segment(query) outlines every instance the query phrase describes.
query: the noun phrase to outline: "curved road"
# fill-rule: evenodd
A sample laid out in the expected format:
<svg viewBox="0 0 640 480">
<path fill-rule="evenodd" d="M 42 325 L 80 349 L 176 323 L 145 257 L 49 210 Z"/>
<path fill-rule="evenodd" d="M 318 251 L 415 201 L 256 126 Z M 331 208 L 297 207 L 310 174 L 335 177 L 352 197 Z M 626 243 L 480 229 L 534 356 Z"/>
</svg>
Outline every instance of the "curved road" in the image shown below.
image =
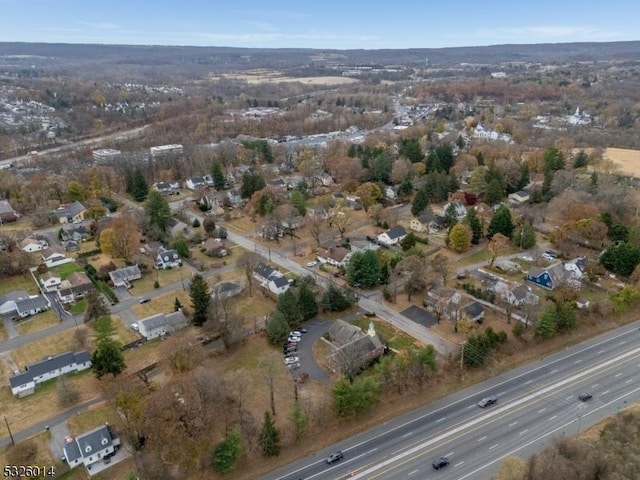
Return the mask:
<svg viewBox="0 0 640 480">
<path fill-rule="evenodd" d="M 347 478 L 372 479 L 409 479 L 488 480 L 497 472 L 501 460 L 511 454 L 526 457 L 544 448 L 556 436 L 573 435 L 630 404 L 640 400 L 640 322 L 636 322 L 513 371 L 469 388 L 379 426 L 264 477 L 268 480 L 329 479 Z M 340 448 L 345 454 L 344 460 L 331 466 L 324 462 L 326 454 Z M 481 410 L 477 405 L 478 400 L 490 394 L 498 395 L 498 404 Z M 432 469 L 431 462 L 444 454 L 452 464 L 439 471 Z M 581 392 L 591 392 L 593 399 L 584 403 L 577 400 Z"/>
</svg>

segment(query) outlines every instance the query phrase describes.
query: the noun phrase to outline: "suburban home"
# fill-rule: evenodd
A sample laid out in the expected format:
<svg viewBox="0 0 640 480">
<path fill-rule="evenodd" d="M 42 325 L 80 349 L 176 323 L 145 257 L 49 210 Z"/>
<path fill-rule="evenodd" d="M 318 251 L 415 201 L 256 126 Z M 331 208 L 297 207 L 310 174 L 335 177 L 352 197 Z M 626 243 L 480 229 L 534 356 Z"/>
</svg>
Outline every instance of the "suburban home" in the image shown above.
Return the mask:
<svg viewBox="0 0 640 480">
<path fill-rule="evenodd" d="M 508 200 L 511 204 L 518 205 L 525 203 L 530 200 L 530 192 L 527 188 L 522 190 L 508 195 Z"/>
<path fill-rule="evenodd" d="M 285 229 L 280 221 L 276 219 L 267 219 L 263 224 L 261 228 L 260 235 L 264 238 L 268 240 L 275 240 L 284 236 Z"/>
<path fill-rule="evenodd" d="M 453 209 L 454 218 L 458 221 L 462 220 L 466 216 L 467 212 L 466 207 L 462 201 L 458 200 L 454 200 L 445 204 L 442 209 L 440 213 L 440 217 L 445 217 L 447 213 L 450 209 Z"/>
<path fill-rule="evenodd" d="M 52 268 L 56 266 L 68 263 L 73 261 L 73 259 L 67 257 L 62 250 L 57 247 L 50 247 L 43 250 L 41 256 L 42 260 L 48 268 Z"/>
<path fill-rule="evenodd" d="M 59 300 L 63 303 L 68 304 L 80 300 L 94 287 L 86 272 L 74 272 L 61 282 L 58 288 L 57 293 Z"/>
<path fill-rule="evenodd" d="M 378 242 L 384 245 L 389 246 L 397 245 L 400 241 L 406 237 L 407 233 L 405 227 L 398 225 L 377 236 Z"/>
<path fill-rule="evenodd" d="M 349 195 L 345 197 L 345 206 L 354 210 L 362 210 L 363 208 L 360 197 L 355 195 Z"/>
<path fill-rule="evenodd" d="M 272 187 L 277 193 L 284 193 L 287 189 L 287 182 L 281 178 L 274 180 L 268 182 L 268 186 Z"/>
<path fill-rule="evenodd" d="M 126 267 L 109 272 L 109 276 L 113 284 L 113 286 L 117 288 L 120 287 L 130 288 L 130 282 L 141 278 L 142 274 L 138 265 L 138 264 Z"/>
<path fill-rule="evenodd" d="M 376 332 L 373 323 L 370 323 L 367 332 L 341 319 L 337 319 L 333 324 L 328 332 L 329 339 L 333 352 L 327 356 L 326 360 L 329 367 L 334 371 L 339 371 L 348 376 L 353 376 L 359 371 L 365 368 L 374 360 L 382 355 L 385 350 L 385 346 L 378 334 Z"/>
<path fill-rule="evenodd" d="M 438 321 L 455 319 L 458 315 L 460 304 L 462 297 L 460 293 L 454 289 L 443 286 L 428 290 L 425 297 L 424 304 L 428 311 L 435 313 Z"/>
<path fill-rule="evenodd" d="M 271 267 L 261 262 L 253 269 L 252 276 L 260 283 L 261 287 L 275 294 L 280 294 L 285 292 L 290 286 L 287 278 L 277 269 Z"/>
<path fill-rule="evenodd" d="M 64 241 L 73 240 L 80 243 L 86 241 L 91 237 L 90 233 L 84 225 L 74 224 L 69 224 L 62 227 L 60 234 L 60 239 Z"/>
<path fill-rule="evenodd" d="M 384 190 L 384 194 L 385 198 L 391 200 L 395 200 L 397 197 L 397 188 L 393 186 L 385 186 Z"/>
<path fill-rule="evenodd" d="M 571 272 L 567 271 L 562 263 L 556 263 L 556 264 L 546 267 L 531 266 L 527 275 L 527 280 L 540 286 L 551 290 L 563 284 L 565 284 L 579 288 L 580 284 L 580 280 L 573 277 Z"/>
<path fill-rule="evenodd" d="M 565 270 L 569 273 L 571 278 L 576 280 L 581 281 L 584 276 L 584 274 L 586 267 L 586 257 L 581 256 L 564 263 Z"/>
<path fill-rule="evenodd" d="M 167 224 L 167 232 L 174 238 L 182 236 L 188 240 L 191 240 L 195 236 L 195 232 L 189 228 L 187 224 L 171 216 Z"/>
<path fill-rule="evenodd" d="M 175 250 L 171 249 L 167 249 L 163 247 L 160 247 L 158 252 L 154 266 L 157 269 L 163 269 L 176 268 L 181 266 L 182 262 L 179 254 Z"/>
<path fill-rule="evenodd" d="M 349 244 L 351 248 L 352 253 L 360 252 L 364 252 L 370 250 L 374 251 L 379 250 L 380 246 L 368 240 L 350 240 Z"/>
<path fill-rule="evenodd" d="M 157 191 L 166 196 L 176 194 L 179 190 L 180 186 L 179 182 L 159 182 L 154 184 L 153 184 L 152 188 Z"/>
<path fill-rule="evenodd" d="M 0 224 L 12 222 L 18 220 L 19 216 L 13 209 L 8 200 L 0 200 Z"/>
<path fill-rule="evenodd" d="M 318 182 L 323 186 L 327 187 L 333 185 L 334 181 L 331 175 L 325 172 L 321 173 L 317 177 Z"/>
<path fill-rule="evenodd" d="M 414 217 L 415 218 L 412 218 L 409 225 L 409 229 L 416 232 L 421 233 L 427 232 L 429 229 L 428 223 L 428 219 L 425 218 L 426 221 L 423 221 L 422 218 L 418 218 Z"/>
<path fill-rule="evenodd" d="M 84 220 L 84 214 L 86 209 L 82 203 L 78 201 L 66 205 L 62 205 L 54 211 L 58 218 L 61 224 L 78 223 Z"/>
<path fill-rule="evenodd" d="M 317 254 L 317 258 L 321 263 L 325 263 L 337 267 L 343 267 L 347 265 L 352 253 L 351 251 L 343 247 L 330 247 L 321 252 L 322 253 Z"/>
<path fill-rule="evenodd" d="M 0 295 L 0 314 L 7 314 L 16 311 L 16 303 L 29 298 L 29 294 L 23 290 L 18 290 L 16 291 L 11 291 L 3 295 Z"/>
<path fill-rule="evenodd" d="M 205 178 L 201 176 L 196 176 L 190 178 L 186 180 L 186 188 L 193 191 L 197 189 L 206 187 L 207 185 Z"/>
<path fill-rule="evenodd" d="M 10 385 L 14 396 L 21 397 L 33 394 L 37 385 L 46 381 L 68 373 L 77 372 L 90 368 L 91 364 L 91 356 L 87 350 L 76 352 L 68 352 L 53 356 L 49 356 L 38 362 L 26 367 L 26 371 L 16 374 L 9 378 Z"/>
<path fill-rule="evenodd" d="M 51 292 L 56 291 L 61 283 L 61 278 L 59 274 L 54 272 L 47 272 L 40 276 L 40 283 L 46 292 Z"/>
<path fill-rule="evenodd" d="M 188 322 L 181 310 L 168 314 L 161 313 L 146 318 L 139 321 L 139 332 L 146 340 L 150 340 L 163 336 L 181 329 L 187 326 Z"/>
<path fill-rule="evenodd" d="M 83 464 L 91 474 L 91 469 L 98 461 L 104 461 L 114 455 L 119 447 L 120 443 L 120 439 L 114 434 L 109 426 L 105 424 L 90 431 L 84 433 L 74 438 L 72 442 L 65 445 L 63 449 L 63 455 L 70 468 Z"/>
<path fill-rule="evenodd" d="M 80 243 L 74 240 L 67 240 L 61 242 L 62 247 L 65 252 L 69 252 L 78 251 L 80 248 Z"/>
<path fill-rule="evenodd" d="M 202 243 L 201 249 L 207 256 L 220 258 L 228 255 L 229 253 L 223 242 L 219 239 L 213 238 L 209 238 Z"/>
<path fill-rule="evenodd" d="M 445 219 L 440 216 L 436 216 L 429 222 L 428 227 L 428 232 L 431 234 L 435 234 L 439 232 L 440 230 L 444 229 L 445 223 Z"/>
<path fill-rule="evenodd" d="M 539 300 L 537 296 L 532 292 L 531 287 L 521 283 L 515 285 L 502 282 L 498 282 L 492 289 L 497 294 L 506 302 L 514 306 L 519 307 L 525 304 L 537 304 Z"/>
<path fill-rule="evenodd" d="M 238 189 L 231 189 L 226 192 L 226 198 L 232 206 L 236 206 L 242 203 L 243 199 Z"/>
<path fill-rule="evenodd" d="M 244 289 L 244 282 L 240 281 L 227 281 L 221 282 L 213 286 L 211 293 L 211 298 L 215 300 L 222 300 L 236 296 L 240 294 Z"/>
<path fill-rule="evenodd" d="M 16 311 L 19 316 L 24 319 L 37 314 L 45 311 L 49 309 L 50 305 L 48 299 L 40 295 L 36 295 L 16 302 Z"/>
<path fill-rule="evenodd" d="M 476 301 L 472 301 L 462 307 L 461 314 L 462 318 L 470 322 L 482 323 L 485 313 L 484 306 L 480 303 Z"/>
<path fill-rule="evenodd" d="M 302 227 L 305 224 L 304 217 L 298 215 L 283 219 L 281 222 L 282 227 L 286 230 L 292 231 Z"/>
<path fill-rule="evenodd" d="M 39 239 L 31 237 L 28 237 L 21 241 L 19 245 L 22 251 L 29 253 L 31 253 L 46 250 L 49 246 L 47 241 L 43 239 Z"/>
</svg>

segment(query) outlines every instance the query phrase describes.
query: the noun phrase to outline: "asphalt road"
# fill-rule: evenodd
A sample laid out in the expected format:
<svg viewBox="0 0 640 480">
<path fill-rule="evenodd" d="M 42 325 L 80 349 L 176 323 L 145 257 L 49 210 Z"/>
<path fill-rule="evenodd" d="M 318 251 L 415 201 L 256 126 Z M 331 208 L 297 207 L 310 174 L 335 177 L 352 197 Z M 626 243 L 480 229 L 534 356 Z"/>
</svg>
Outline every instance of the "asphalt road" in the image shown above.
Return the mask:
<svg viewBox="0 0 640 480">
<path fill-rule="evenodd" d="M 346 478 L 373 479 L 406 479 L 488 480 L 498 471 L 501 460 L 511 454 L 526 457 L 548 446 L 554 437 L 574 435 L 629 404 L 640 401 L 640 321 L 624 327 L 464 390 L 388 422 L 292 464 L 263 478 L 267 480 L 330 479 Z M 323 462 L 328 453 L 338 449 L 345 453 L 344 460 L 331 466 Z M 498 395 L 498 403 L 485 409 L 478 408 L 477 401 L 490 394 Z M 431 462 L 441 456 L 447 456 L 452 464 L 439 471 L 432 469 Z M 591 392 L 593 399 L 584 403 L 577 400 L 581 392 Z"/>
</svg>

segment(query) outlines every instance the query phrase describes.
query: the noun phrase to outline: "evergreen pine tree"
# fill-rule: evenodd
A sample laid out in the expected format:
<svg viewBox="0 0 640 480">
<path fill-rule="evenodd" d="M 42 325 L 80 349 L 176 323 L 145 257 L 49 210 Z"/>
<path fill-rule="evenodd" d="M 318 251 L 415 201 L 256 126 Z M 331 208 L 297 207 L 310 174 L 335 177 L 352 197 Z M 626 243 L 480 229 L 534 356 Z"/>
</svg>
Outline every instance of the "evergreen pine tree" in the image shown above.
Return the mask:
<svg viewBox="0 0 640 480">
<path fill-rule="evenodd" d="M 260 443 L 262 452 L 265 457 L 278 456 L 280 452 L 280 442 L 279 433 L 269 412 L 265 411 L 262 431 L 260 437 Z"/>
<path fill-rule="evenodd" d="M 302 315 L 303 321 L 305 321 L 314 318 L 318 313 L 318 306 L 313 291 L 308 287 L 306 283 L 303 283 L 300 287 L 298 293 L 298 302 L 300 311 Z"/>
<path fill-rule="evenodd" d="M 465 221 L 471 229 L 472 235 L 471 244 L 478 244 L 481 237 L 483 233 L 483 228 L 481 220 L 478 218 L 476 210 L 474 208 L 470 208 L 467 212 L 465 219 Z"/>
<path fill-rule="evenodd" d="M 220 190 L 224 189 L 225 185 L 225 179 L 220 162 L 216 160 L 212 162 L 212 175 L 215 189 Z"/>
<path fill-rule="evenodd" d="M 415 195 L 412 203 L 411 212 L 416 217 L 420 215 L 427 207 L 429 202 L 427 193 L 425 189 L 421 187 L 421 189 L 417 191 Z"/>
<path fill-rule="evenodd" d="M 205 280 L 200 274 L 196 274 L 191 281 L 189 287 L 191 301 L 193 310 L 192 323 L 197 326 L 202 326 L 208 318 L 208 311 L 210 300 L 210 294 L 208 285 Z"/>
<path fill-rule="evenodd" d="M 515 227 L 512 221 L 511 211 L 507 207 L 503 205 L 498 210 L 493 217 L 489 225 L 487 234 L 488 238 L 492 238 L 494 234 L 500 233 L 511 239 L 512 238 Z"/>
</svg>

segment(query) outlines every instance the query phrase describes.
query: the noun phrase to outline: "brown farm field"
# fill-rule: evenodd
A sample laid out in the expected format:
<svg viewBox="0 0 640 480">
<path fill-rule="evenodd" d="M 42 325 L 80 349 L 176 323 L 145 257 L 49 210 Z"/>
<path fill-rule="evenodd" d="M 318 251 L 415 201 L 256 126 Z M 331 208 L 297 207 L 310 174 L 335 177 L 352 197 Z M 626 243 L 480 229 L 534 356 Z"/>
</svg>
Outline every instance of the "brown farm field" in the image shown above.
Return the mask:
<svg viewBox="0 0 640 480">
<path fill-rule="evenodd" d="M 603 156 L 616 164 L 619 168 L 621 173 L 637 178 L 640 178 L 640 150 L 636 150 L 617 148 L 607 148 L 604 152 Z"/>
<path fill-rule="evenodd" d="M 297 82 L 312 85 L 340 85 L 357 83 L 359 80 L 350 77 L 334 76 L 302 77 L 288 77 L 277 71 L 264 69 L 255 69 L 257 70 L 247 71 L 240 73 L 231 73 L 218 76 L 212 76 L 211 80 L 216 81 L 222 79 L 232 79 L 245 81 L 250 84 L 269 83 L 286 83 Z"/>
</svg>

